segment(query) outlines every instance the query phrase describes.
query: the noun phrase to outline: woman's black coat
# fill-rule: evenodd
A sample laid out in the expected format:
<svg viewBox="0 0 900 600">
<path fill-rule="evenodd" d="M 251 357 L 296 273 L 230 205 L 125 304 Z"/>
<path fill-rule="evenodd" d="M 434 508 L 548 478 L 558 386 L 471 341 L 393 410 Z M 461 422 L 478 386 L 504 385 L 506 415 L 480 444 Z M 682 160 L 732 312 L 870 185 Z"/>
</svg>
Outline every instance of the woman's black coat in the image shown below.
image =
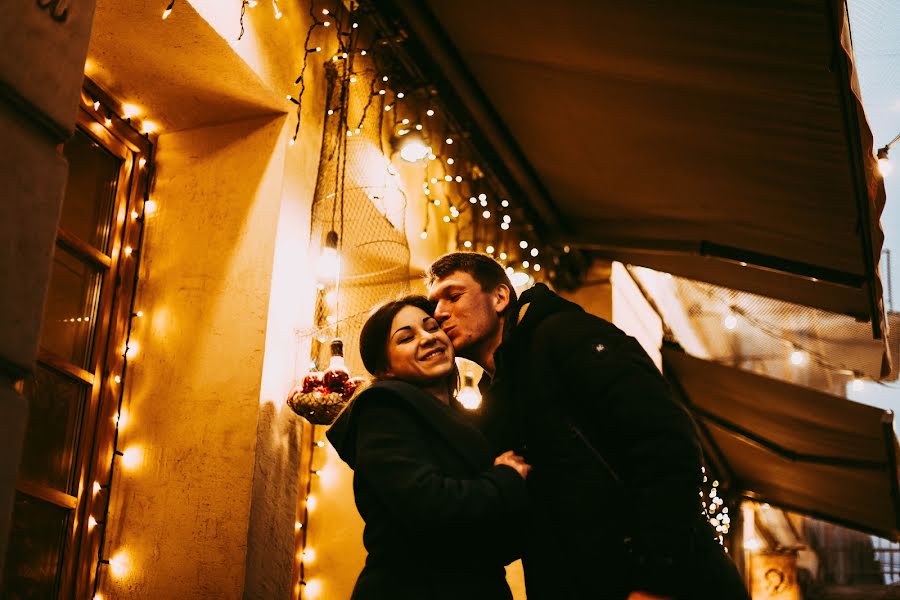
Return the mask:
<svg viewBox="0 0 900 600">
<path fill-rule="evenodd" d="M 355 503 L 365 523 L 363 540 L 369 556 L 355 586 L 352 600 L 385 599 L 508 599 L 512 597 L 505 580 L 504 565 L 519 557 L 526 501 L 525 482 L 515 470 L 507 466 L 493 466 L 494 455 L 482 434 L 437 398 L 411 385 L 397 381 L 376 382 L 357 396 L 326 434 L 336 450 L 354 471 Z"/>
</svg>

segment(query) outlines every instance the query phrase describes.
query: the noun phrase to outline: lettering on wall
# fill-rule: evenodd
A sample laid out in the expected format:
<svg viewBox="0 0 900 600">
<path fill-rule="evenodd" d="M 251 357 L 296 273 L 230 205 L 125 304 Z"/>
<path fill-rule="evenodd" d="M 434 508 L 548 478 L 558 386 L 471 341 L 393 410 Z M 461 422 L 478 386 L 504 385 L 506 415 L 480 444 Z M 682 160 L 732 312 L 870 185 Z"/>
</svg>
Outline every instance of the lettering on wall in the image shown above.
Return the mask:
<svg viewBox="0 0 900 600">
<path fill-rule="evenodd" d="M 53 20 L 57 22 L 62 23 L 67 20 L 69 13 L 69 0 L 36 0 L 37 6 L 43 10 L 47 10 Z"/>
</svg>

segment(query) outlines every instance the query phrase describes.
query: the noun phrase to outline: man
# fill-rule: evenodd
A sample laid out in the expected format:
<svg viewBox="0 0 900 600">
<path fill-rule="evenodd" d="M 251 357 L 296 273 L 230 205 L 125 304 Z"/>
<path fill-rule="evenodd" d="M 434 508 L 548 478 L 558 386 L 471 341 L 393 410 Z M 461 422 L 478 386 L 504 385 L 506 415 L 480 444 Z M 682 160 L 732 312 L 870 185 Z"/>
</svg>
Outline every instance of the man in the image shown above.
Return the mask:
<svg viewBox="0 0 900 600">
<path fill-rule="evenodd" d="M 433 263 L 428 274 L 429 298 L 436 303 L 435 316 L 459 355 L 484 367 L 482 408 L 473 417 L 498 452 L 515 449 L 534 467 L 527 482 L 533 508 L 523 559 L 528 600 L 570 599 L 661 600 L 694 598 L 749 599 L 738 573 L 714 538 L 700 508 L 701 452 L 694 424 L 685 409 L 673 399 L 665 381 L 638 343 L 613 325 L 558 296 L 541 283 L 524 293 L 519 301 L 503 268 L 488 256 L 465 252 L 447 254 Z"/>
</svg>

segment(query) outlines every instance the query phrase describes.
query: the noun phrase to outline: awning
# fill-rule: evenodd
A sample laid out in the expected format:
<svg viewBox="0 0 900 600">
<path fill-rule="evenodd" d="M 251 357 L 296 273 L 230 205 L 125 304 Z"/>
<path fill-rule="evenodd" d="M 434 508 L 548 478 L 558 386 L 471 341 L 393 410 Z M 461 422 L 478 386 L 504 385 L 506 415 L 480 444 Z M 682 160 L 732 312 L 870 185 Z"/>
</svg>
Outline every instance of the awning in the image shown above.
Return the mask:
<svg viewBox="0 0 900 600">
<path fill-rule="evenodd" d="M 680 351 L 665 347 L 662 353 L 667 377 L 685 401 L 698 423 L 707 458 L 713 462 L 731 490 L 749 498 L 779 506 L 891 539 L 900 540 L 900 472 L 896 461 L 900 450 L 893 427 L 893 413 L 799 386 L 692 357 Z"/>
<path fill-rule="evenodd" d="M 553 3 L 465 0 L 383 0 L 377 6 L 393 12 L 406 29 L 409 50 L 434 62 L 429 76 L 450 88 L 507 169 L 522 197 L 534 207 L 548 237 L 604 257 L 847 315 L 869 323 L 874 339 L 884 339 L 882 292 L 877 269 L 883 238 L 879 220 L 885 201 L 884 184 L 877 174 L 872 139 L 861 105 L 844 2 L 830 0 L 754 3 L 699 1 L 657 3 L 568 0 Z"/>
</svg>

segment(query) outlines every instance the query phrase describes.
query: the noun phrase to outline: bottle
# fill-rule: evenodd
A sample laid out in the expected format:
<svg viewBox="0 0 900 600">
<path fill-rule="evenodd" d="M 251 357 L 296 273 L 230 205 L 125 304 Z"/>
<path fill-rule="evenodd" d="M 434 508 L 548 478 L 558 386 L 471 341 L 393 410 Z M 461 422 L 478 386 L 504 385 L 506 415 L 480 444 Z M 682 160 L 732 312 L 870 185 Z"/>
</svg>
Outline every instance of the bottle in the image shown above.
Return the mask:
<svg viewBox="0 0 900 600">
<path fill-rule="evenodd" d="M 343 357 L 343 342 L 339 339 L 334 339 L 330 344 L 331 356 L 329 364 L 323 375 L 323 382 L 325 386 L 330 392 L 343 393 L 346 382 L 351 378 Z"/>
</svg>

